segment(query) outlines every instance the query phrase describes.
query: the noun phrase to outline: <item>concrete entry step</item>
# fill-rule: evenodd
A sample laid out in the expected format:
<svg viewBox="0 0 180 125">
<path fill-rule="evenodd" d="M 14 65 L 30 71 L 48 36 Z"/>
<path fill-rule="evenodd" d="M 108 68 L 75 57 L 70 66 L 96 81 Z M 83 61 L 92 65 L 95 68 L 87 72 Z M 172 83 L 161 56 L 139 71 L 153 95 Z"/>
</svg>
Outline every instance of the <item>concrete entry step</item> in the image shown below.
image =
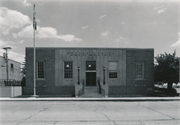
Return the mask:
<svg viewBox="0 0 180 125">
<path fill-rule="evenodd" d="M 80 97 L 83 98 L 105 98 L 102 94 L 96 93 L 85 93 Z"/>
<path fill-rule="evenodd" d="M 84 87 L 84 93 L 98 93 L 97 88 L 96 86 L 90 87 L 92 86 L 88 87 L 90 86 L 86 87 Z"/>
<path fill-rule="evenodd" d="M 87 86 L 85 87 L 84 88 L 84 94 L 80 97 L 85 98 L 103 98 L 104 96 L 103 95 L 98 93 L 98 89 L 97 86 Z"/>
</svg>

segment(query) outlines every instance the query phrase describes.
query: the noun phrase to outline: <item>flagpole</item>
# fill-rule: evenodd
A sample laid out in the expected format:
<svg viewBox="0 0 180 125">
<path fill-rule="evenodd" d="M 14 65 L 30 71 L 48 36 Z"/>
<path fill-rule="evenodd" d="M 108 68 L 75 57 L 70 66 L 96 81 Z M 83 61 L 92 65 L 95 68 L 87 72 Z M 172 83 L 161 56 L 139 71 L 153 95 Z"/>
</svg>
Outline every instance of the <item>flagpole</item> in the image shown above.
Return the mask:
<svg viewBox="0 0 180 125">
<path fill-rule="evenodd" d="M 33 36 L 34 40 L 33 38 L 34 42 L 34 96 L 36 96 L 36 78 L 35 71 L 36 65 L 35 67 L 36 63 L 36 59 L 35 54 L 36 56 L 35 45 L 35 24 L 36 26 L 35 21 L 35 5 L 34 3 L 33 14 L 33 26 L 34 32 Z"/>
</svg>

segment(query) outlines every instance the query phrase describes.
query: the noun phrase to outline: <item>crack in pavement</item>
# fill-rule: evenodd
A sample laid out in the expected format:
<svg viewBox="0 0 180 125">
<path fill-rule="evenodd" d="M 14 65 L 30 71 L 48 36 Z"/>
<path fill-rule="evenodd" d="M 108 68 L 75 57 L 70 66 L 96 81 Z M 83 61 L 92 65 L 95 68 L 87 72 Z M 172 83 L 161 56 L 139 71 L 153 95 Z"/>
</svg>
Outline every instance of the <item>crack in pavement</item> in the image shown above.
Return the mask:
<svg viewBox="0 0 180 125">
<path fill-rule="evenodd" d="M 22 110 L 22 108 L 14 110 L 11 114 L 7 114 L 4 116 L 9 116 L 14 114 L 16 112 L 20 110 Z M 1 111 L 1 113 L 2 113 L 2 112 Z"/>
<path fill-rule="evenodd" d="M 18 109 L 14 111 L 13 111 L 12 115 L 13 114 L 18 111 L 20 110 L 21 111 L 23 109 Z"/>
<path fill-rule="evenodd" d="M 76 105 L 81 109 L 85 109 L 79 105 Z"/>
<path fill-rule="evenodd" d="M 54 125 L 58 122 L 56 121 L 52 124 Z"/>
<path fill-rule="evenodd" d="M 97 108 L 94 110 L 92 111 L 98 114 L 100 114 L 104 116 L 109 120 L 107 121 L 111 121 L 115 124 L 113 125 L 117 125 L 113 120 L 109 119 L 110 118 L 106 115 L 102 113 L 95 111 L 99 108 Z"/>
<path fill-rule="evenodd" d="M 143 122 L 139 121 L 137 122 L 139 122 L 144 125 L 145 125 Z"/>
<path fill-rule="evenodd" d="M 11 115 L 15 113 L 17 111 L 21 109 L 16 109 L 18 110 L 14 110 Z"/>
<path fill-rule="evenodd" d="M 23 122 L 26 121 L 39 113 L 44 111 L 53 106 L 49 106 L 49 107 L 43 109 L 34 114 L 27 118 L 17 124 L 18 125 Z"/>
<path fill-rule="evenodd" d="M 105 114 L 95 111 L 99 108 L 95 108 L 97 109 L 93 110 L 93 112 L 104 115 L 109 121 L 111 121 Z"/>
<path fill-rule="evenodd" d="M 170 103 L 166 103 L 164 104 L 169 105 L 179 107 L 179 105 L 169 104 Z"/>
<path fill-rule="evenodd" d="M 171 121 L 176 120 L 180 120 L 180 119 L 151 119 L 149 120 L 140 120 L 143 121 Z"/>
<path fill-rule="evenodd" d="M 113 121 L 114 125 L 118 125 L 114 122 L 116 121 Z"/>
<path fill-rule="evenodd" d="M 155 110 L 156 109 L 154 109 L 140 105 L 139 103 L 138 106 L 140 106 L 144 108 L 149 109 L 156 112 L 168 117 L 173 119 L 177 119 L 170 116 L 165 114 Z"/>
<path fill-rule="evenodd" d="M 98 113 L 95 111 L 99 108 L 97 108 L 92 111 L 96 113 Z"/>
<path fill-rule="evenodd" d="M 104 115 L 109 121 L 111 121 L 108 116 L 102 113 L 98 113 Z M 99 112 L 95 112 L 97 113 Z"/>
</svg>

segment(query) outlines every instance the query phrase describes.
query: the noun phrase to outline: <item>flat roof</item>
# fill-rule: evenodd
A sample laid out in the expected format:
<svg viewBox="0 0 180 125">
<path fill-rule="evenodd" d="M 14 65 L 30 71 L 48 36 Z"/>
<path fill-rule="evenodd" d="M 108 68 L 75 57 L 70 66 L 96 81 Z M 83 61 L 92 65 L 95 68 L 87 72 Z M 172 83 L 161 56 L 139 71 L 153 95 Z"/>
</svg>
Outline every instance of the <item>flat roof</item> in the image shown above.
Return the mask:
<svg viewBox="0 0 180 125">
<path fill-rule="evenodd" d="M 7 58 L 10 60 L 17 63 L 21 64 L 21 63 L 14 60 Z M 2 56 L 0 56 L 1 58 L 5 58 Z"/>
<path fill-rule="evenodd" d="M 129 49 L 144 49 L 149 50 L 147 49 L 151 50 L 154 50 L 154 48 L 124 48 L 110 47 L 36 47 L 36 49 L 126 49 L 124 50 Z M 33 49 L 33 47 L 26 47 L 26 49 Z"/>
</svg>

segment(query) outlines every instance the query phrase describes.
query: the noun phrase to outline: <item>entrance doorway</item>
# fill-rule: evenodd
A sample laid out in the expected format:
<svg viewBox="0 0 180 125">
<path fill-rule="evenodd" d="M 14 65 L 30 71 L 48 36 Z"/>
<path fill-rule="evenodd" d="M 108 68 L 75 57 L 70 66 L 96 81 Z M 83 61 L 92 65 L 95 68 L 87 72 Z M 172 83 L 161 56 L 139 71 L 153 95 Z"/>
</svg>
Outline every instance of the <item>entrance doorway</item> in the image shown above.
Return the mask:
<svg viewBox="0 0 180 125">
<path fill-rule="evenodd" d="M 86 61 L 86 86 L 96 86 L 96 61 Z"/>
<path fill-rule="evenodd" d="M 86 86 L 96 86 L 96 72 L 86 72 Z"/>
</svg>

